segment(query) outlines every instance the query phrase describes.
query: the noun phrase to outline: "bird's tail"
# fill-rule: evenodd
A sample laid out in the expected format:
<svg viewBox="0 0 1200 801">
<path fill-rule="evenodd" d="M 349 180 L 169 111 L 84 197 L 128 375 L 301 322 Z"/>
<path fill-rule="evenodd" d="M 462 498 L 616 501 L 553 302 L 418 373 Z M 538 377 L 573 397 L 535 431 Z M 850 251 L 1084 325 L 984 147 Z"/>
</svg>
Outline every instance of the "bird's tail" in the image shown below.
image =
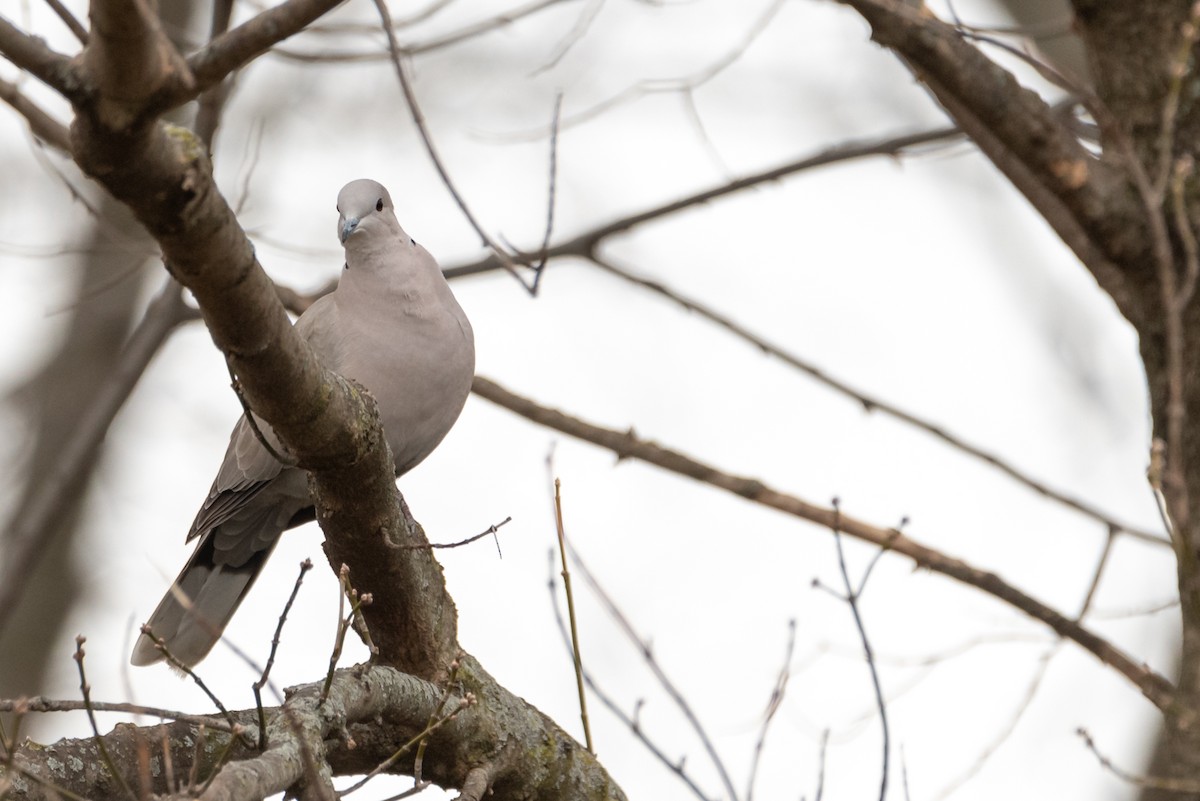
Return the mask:
<svg viewBox="0 0 1200 801">
<path fill-rule="evenodd" d="M 273 549 L 274 545 L 253 553 L 244 564 L 234 567 L 215 561 L 215 533 L 211 531 L 204 535 L 195 551 L 146 624 L 154 637 L 163 640 L 172 657 L 188 667 L 194 666 L 205 657 L 220 638 L 225 627 L 248 592 Z M 136 643 L 130 661 L 134 666 L 145 666 L 163 660 L 164 656 L 151 637 L 142 632 Z"/>
</svg>

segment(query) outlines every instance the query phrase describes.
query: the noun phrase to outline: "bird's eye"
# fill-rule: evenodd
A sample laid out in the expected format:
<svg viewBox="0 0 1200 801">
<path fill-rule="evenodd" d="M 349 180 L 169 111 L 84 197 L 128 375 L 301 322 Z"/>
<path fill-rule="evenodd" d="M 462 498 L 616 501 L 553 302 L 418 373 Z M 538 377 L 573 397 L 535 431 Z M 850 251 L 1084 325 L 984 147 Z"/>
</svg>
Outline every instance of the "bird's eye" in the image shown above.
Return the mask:
<svg viewBox="0 0 1200 801">
<path fill-rule="evenodd" d="M 383 202 L 381 198 L 377 200 L 375 208 L 377 212 L 381 212 L 383 209 Z"/>
</svg>

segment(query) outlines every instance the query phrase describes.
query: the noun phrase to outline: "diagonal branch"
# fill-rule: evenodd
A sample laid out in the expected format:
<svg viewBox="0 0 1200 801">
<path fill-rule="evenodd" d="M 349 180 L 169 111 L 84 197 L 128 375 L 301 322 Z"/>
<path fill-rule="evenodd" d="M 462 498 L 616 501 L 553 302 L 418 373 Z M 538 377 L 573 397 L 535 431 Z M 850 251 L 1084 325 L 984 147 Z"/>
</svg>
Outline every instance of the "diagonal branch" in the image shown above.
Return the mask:
<svg viewBox="0 0 1200 801">
<path fill-rule="evenodd" d="M 784 348 L 757 335 L 735 320 L 691 298 L 683 296 L 659 282 L 638 276 L 602 257 L 593 257 L 592 262 L 603 270 L 622 279 L 675 302 L 752 345 L 761 352 L 775 357 L 825 386 L 862 405 L 869 412 L 877 411 L 919 430 L 966 454 L 983 462 L 1037 493 L 1105 526 L 1111 535 L 1121 531 L 1141 541 L 1170 548 L 1171 542 L 1163 536 L 1120 522 L 1089 503 L 1055 489 L 1044 482 L 1027 474 L 999 456 L 965 440 L 933 422 L 853 387 Z"/>
<path fill-rule="evenodd" d="M 817 153 L 692 194 L 671 202 L 623 217 L 584 232 L 567 241 L 543 250 L 524 254 L 530 261 L 571 256 L 589 259 L 604 240 L 650 222 L 729 195 L 775 181 L 811 169 L 870 156 L 885 155 L 894 156 L 920 145 L 951 141 L 963 135 L 956 127 L 945 127 L 916 133 L 868 140 L 833 146 Z M 495 271 L 505 266 L 494 254 L 475 262 L 451 267 L 443 271 L 449 279 Z"/>
<path fill-rule="evenodd" d="M 1127 287 L 1123 273 L 1115 266 L 1140 257 L 1142 214 L 1118 169 L 1092 156 L 1073 134 L 1070 126 L 1038 94 L 1019 85 L 1016 78 L 962 38 L 958 30 L 932 16 L 927 10 L 896 0 L 839 0 L 859 12 L 872 26 L 872 38 L 899 56 L 963 130 L 1030 201 L 1116 300 L 1127 317 L 1138 320 L 1142 313 L 1136 293 Z"/>
<path fill-rule="evenodd" d="M 907 557 L 921 567 L 937 572 L 987 593 L 1052 628 L 1058 635 L 1073 641 L 1127 678 L 1157 707 L 1163 711 L 1174 706 L 1174 687 L 1168 680 L 1080 624 L 993 574 L 911 539 L 896 529 L 885 529 L 773 489 L 755 479 L 733 475 L 675 451 L 636 437 L 631 431 L 624 432 L 598 426 L 541 405 L 506 390 L 490 380 L 477 376 L 473 385 L 473 392 L 534 422 L 608 449 L 622 458 L 635 458 L 791 515 L 846 534 Z"/>
<path fill-rule="evenodd" d="M 288 0 L 263 12 L 214 40 L 188 58 L 188 63 L 195 78 L 197 91 L 203 91 L 221 82 L 232 72 L 246 65 L 278 43 L 298 33 L 311 23 L 340 4 L 344 0 Z"/>
<path fill-rule="evenodd" d="M 56 120 L 24 95 L 16 84 L 0 79 L 0 99 L 25 118 L 33 135 L 65 154 L 70 152 L 69 130 L 64 125 Z"/>
<path fill-rule="evenodd" d="M 0 53 L 16 66 L 37 78 L 69 99 L 81 98 L 82 86 L 82 70 L 70 58 L 49 48 L 41 38 L 26 34 L 2 16 L 0 16 Z"/>
</svg>

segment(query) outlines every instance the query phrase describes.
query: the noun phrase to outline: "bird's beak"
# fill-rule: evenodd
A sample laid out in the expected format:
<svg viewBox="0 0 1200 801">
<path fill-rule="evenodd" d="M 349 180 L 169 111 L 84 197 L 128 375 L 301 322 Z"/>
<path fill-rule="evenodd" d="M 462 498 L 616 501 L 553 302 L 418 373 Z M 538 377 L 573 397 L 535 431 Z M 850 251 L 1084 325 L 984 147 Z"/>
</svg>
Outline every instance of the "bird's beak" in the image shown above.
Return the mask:
<svg viewBox="0 0 1200 801">
<path fill-rule="evenodd" d="M 345 220 L 340 231 L 340 240 L 343 244 L 356 229 L 360 222 L 359 218 L 353 217 Z"/>
</svg>

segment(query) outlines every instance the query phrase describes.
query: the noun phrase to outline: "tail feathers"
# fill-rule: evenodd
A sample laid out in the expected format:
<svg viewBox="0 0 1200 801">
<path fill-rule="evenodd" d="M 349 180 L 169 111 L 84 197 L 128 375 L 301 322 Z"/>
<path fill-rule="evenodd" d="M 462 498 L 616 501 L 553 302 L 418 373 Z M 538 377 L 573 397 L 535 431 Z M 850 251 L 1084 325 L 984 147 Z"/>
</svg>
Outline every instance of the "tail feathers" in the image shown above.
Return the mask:
<svg viewBox="0 0 1200 801">
<path fill-rule="evenodd" d="M 189 667 L 194 666 L 205 657 L 220 638 L 225 627 L 250 589 L 274 547 L 256 552 L 242 565 L 235 567 L 216 563 L 213 532 L 208 532 L 203 539 L 146 624 L 155 638 L 162 639 L 173 658 Z M 165 659 L 152 638 L 143 633 L 136 642 L 130 661 L 135 666 L 149 665 Z"/>
</svg>

